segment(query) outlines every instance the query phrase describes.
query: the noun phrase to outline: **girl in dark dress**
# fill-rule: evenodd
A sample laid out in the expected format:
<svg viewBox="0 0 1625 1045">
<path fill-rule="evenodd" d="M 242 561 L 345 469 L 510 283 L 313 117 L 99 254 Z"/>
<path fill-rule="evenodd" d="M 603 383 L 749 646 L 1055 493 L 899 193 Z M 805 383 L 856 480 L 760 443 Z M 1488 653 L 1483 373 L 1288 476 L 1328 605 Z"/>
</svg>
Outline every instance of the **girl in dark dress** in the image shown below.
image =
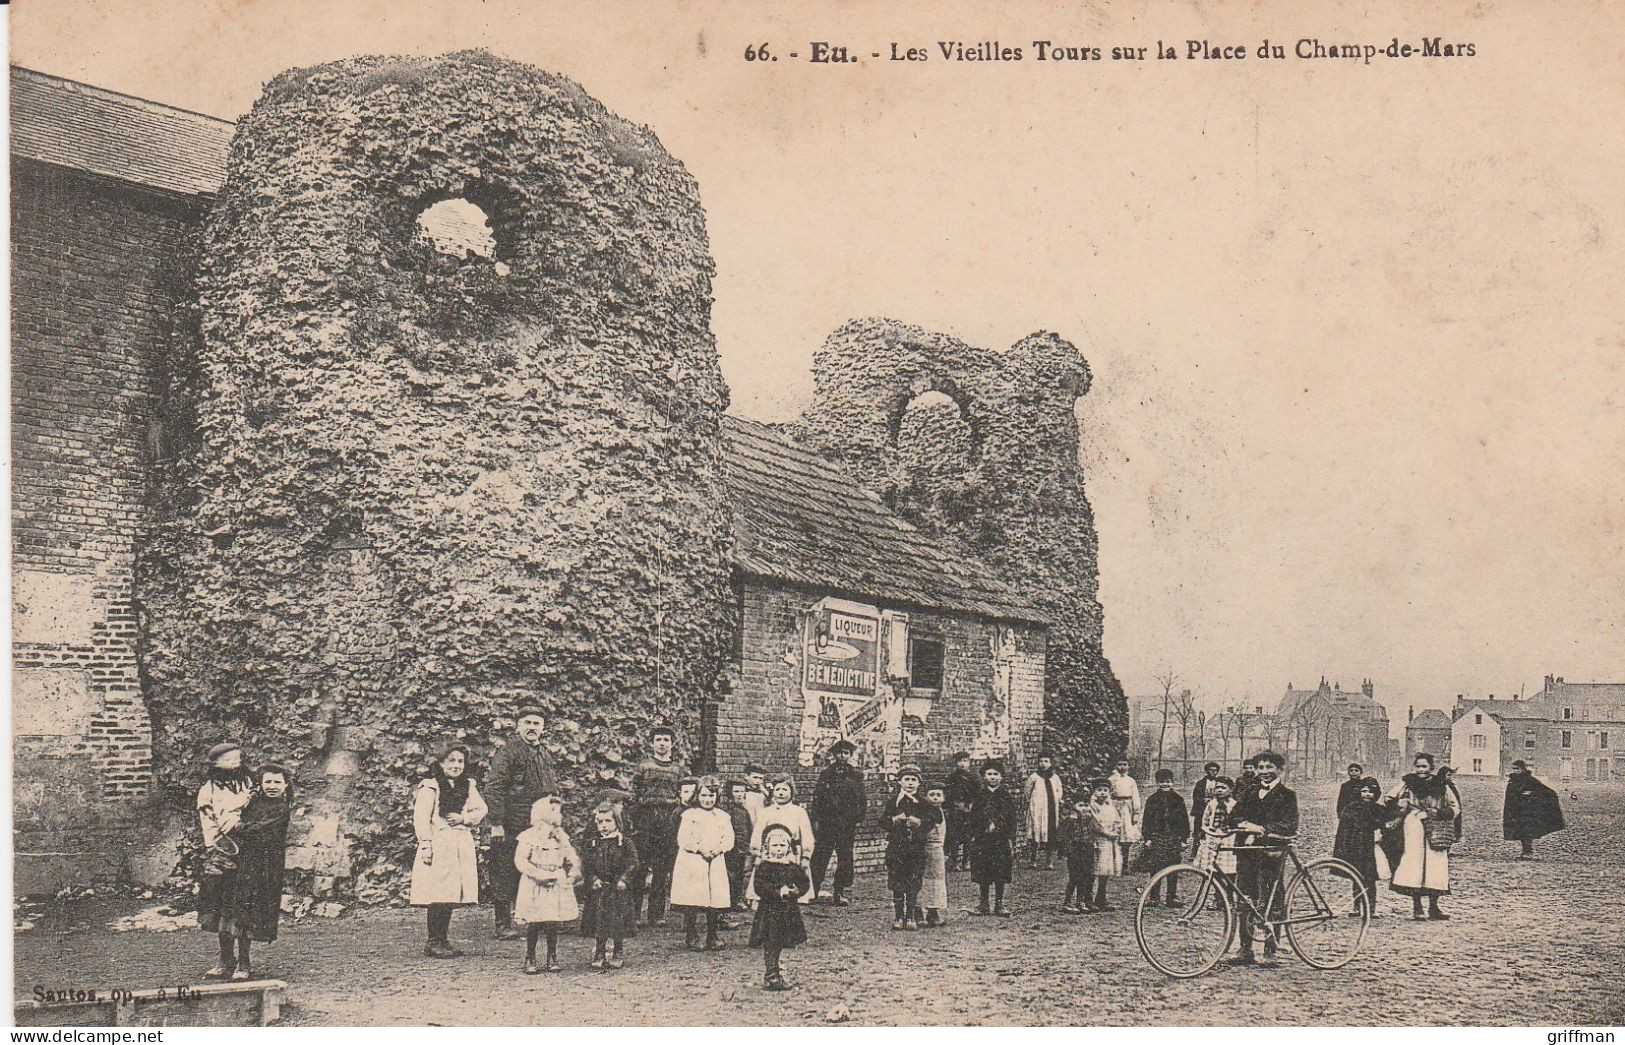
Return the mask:
<svg viewBox="0 0 1625 1045">
<path fill-rule="evenodd" d="M 812 889 L 809 875 L 792 851 L 792 832 L 782 825 L 772 825 L 764 830 L 761 854 L 750 887 L 758 905 L 751 931 L 750 945 L 763 947 L 765 969 L 764 986 L 766 990 L 783 991 L 791 989 L 780 972 L 780 955 L 783 949 L 800 945 L 807 940 L 799 900 Z"/>
<path fill-rule="evenodd" d="M 596 949 L 589 967 L 596 969 L 619 969 L 623 967 L 623 939 L 633 934 L 636 917 L 635 884 L 640 865 L 639 854 L 632 839 L 624 834 L 621 820 L 612 803 L 604 801 L 594 811 L 595 836 L 585 842 L 580 851 L 586 898 L 583 921 L 592 925 L 596 939 Z"/>
<path fill-rule="evenodd" d="M 1359 789 L 1353 799 L 1348 801 L 1337 810 L 1338 826 L 1332 855 L 1348 863 L 1359 872 L 1361 884 L 1356 893 L 1363 889 L 1367 905 L 1373 917 L 1377 916 L 1376 889 L 1378 874 L 1376 855 L 1376 832 L 1381 829 L 1388 814 L 1377 801 L 1382 790 L 1376 778 L 1366 777 L 1359 781 Z"/>
<path fill-rule="evenodd" d="M 894 896 L 894 930 L 917 930 L 916 910 L 925 870 L 927 832 L 942 821 L 942 811 L 927 803 L 919 794 L 922 773 L 916 765 L 903 765 L 899 772 L 899 792 L 886 806 L 881 815 L 881 822 L 887 833 L 886 865 L 888 874 L 888 886 Z"/>
<path fill-rule="evenodd" d="M 221 970 L 231 965 L 234 957 L 228 953 L 229 941 L 236 941 L 235 966 L 228 972 L 231 981 L 251 980 L 250 941 L 271 942 L 277 938 L 284 879 L 286 841 L 291 809 L 291 789 L 286 769 L 270 762 L 258 771 L 258 789 L 244 808 L 237 824 L 226 834 L 236 846 L 235 867 L 214 878 L 213 888 L 218 892 L 211 902 L 200 906 L 200 920 L 205 930 L 217 931 L 221 939 Z"/>
</svg>

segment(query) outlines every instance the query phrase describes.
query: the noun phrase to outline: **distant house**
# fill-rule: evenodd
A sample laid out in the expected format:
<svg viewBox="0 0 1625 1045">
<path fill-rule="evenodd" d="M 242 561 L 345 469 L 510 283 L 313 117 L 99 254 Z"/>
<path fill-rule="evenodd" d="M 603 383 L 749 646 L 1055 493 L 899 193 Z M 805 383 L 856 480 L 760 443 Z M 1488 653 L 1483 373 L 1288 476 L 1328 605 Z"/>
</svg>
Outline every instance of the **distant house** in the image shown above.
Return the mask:
<svg viewBox="0 0 1625 1045">
<path fill-rule="evenodd" d="M 1464 708 L 1451 727 L 1450 748 L 1455 754 L 1454 768 L 1462 776 L 1500 776 L 1503 763 L 1502 720 L 1499 714 L 1489 706 L 1489 702 L 1479 702 Z"/>
<path fill-rule="evenodd" d="M 1506 771 L 1513 760 L 1522 759 L 1539 774 L 1565 781 L 1580 780 L 1598 782 L 1625 780 L 1625 753 L 1618 749 L 1625 740 L 1625 683 L 1568 683 L 1561 677 L 1546 676 L 1541 692 L 1526 699 L 1473 699 L 1458 695 L 1453 713 L 1452 739 L 1472 743 L 1478 715 L 1493 719 L 1500 738 L 1492 757 L 1459 748 L 1455 750 L 1456 768 L 1466 775 L 1485 775 Z M 1483 770 L 1473 770 L 1473 758 L 1482 759 Z M 1491 733 L 1485 732 L 1484 743 L 1489 746 Z"/>
<path fill-rule="evenodd" d="M 1452 732 L 1452 721 L 1449 715 L 1439 709 L 1428 709 L 1411 717 L 1407 724 L 1405 732 L 1405 768 L 1408 772 L 1408 763 L 1419 753 L 1430 753 L 1448 764 L 1451 754 Z"/>
<path fill-rule="evenodd" d="M 1339 775 L 1347 764 L 1355 762 L 1372 769 L 1388 765 L 1390 728 L 1387 710 L 1375 700 L 1372 680 L 1363 680 L 1359 690 L 1342 690 L 1340 683 L 1330 683 L 1323 677 L 1314 690 L 1287 688 L 1273 716 L 1279 732 L 1279 741 L 1296 775 L 1308 778 Z"/>
</svg>

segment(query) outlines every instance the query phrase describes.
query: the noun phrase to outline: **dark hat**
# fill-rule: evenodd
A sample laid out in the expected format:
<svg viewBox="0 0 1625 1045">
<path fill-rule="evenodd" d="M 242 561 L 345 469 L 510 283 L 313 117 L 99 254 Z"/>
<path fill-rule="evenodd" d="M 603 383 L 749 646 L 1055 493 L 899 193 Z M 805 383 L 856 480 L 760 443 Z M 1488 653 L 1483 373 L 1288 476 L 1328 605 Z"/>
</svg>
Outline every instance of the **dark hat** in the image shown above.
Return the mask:
<svg viewBox="0 0 1625 1045">
<path fill-rule="evenodd" d="M 962 751 L 955 752 L 951 757 L 951 761 L 956 762 L 956 763 L 961 760 L 967 760 L 972 757 L 968 751 Z"/>
<path fill-rule="evenodd" d="M 1098 777 L 1098 776 L 1089 781 L 1089 786 L 1091 789 L 1098 788 L 1106 788 L 1110 789 L 1111 783 L 1109 779 L 1105 777 Z"/>
<path fill-rule="evenodd" d="M 990 770 L 994 770 L 1002 774 L 1006 771 L 1004 765 L 1001 760 L 995 758 L 988 758 L 983 761 L 980 771 L 984 773 Z"/>
<path fill-rule="evenodd" d="M 1214 779 L 1213 784 L 1222 783 L 1229 787 L 1235 787 L 1235 782 L 1230 776 L 1222 775 Z"/>
<path fill-rule="evenodd" d="M 1380 782 L 1374 777 L 1366 776 L 1359 779 L 1359 786 L 1362 791 L 1368 788 L 1376 789 L 1380 795 L 1381 789 Z"/>
<path fill-rule="evenodd" d="M 211 762 L 219 758 L 230 751 L 241 751 L 242 747 L 238 742 L 220 742 L 209 749 L 207 757 Z"/>
<path fill-rule="evenodd" d="M 751 763 L 746 766 L 744 771 L 746 775 L 761 773 L 765 776 L 768 771 L 758 763 Z"/>
<path fill-rule="evenodd" d="M 845 753 L 853 753 L 856 749 L 854 744 L 847 740 L 843 739 L 832 744 L 828 750 L 829 755 L 837 755 Z"/>
<path fill-rule="evenodd" d="M 515 722 L 529 716 L 535 716 L 545 719 L 547 716 L 547 712 L 539 706 L 534 704 L 526 704 L 518 709 L 515 715 Z"/>
<path fill-rule="evenodd" d="M 1512 768 L 1517 769 L 1528 769 L 1527 763 L 1523 760 L 1519 759 L 1512 762 Z"/>
<path fill-rule="evenodd" d="M 1154 779 L 1158 782 L 1174 780 L 1174 774 L 1171 770 L 1164 768 L 1156 771 Z"/>
<path fill-rule="evenodd" d="M 897 773 L 899 778 L 910 775 L 923 780 L 923 775 L 919 766 L 912 763 L 902 764 Z"/>
<path fill-rule="evenodd" d="M 1204 771 L 1209 770 L 1218 770 L 1222 768 L 1218 762 L 1206 762 L 1203 767 Z"/>
<path fill-rule="evenodd" d="M 1048 749 L 1041 749 L 1036 757 L 1040 759 L 1049 758 L 1053 761 L 1053 753 Z"/>
</svg>

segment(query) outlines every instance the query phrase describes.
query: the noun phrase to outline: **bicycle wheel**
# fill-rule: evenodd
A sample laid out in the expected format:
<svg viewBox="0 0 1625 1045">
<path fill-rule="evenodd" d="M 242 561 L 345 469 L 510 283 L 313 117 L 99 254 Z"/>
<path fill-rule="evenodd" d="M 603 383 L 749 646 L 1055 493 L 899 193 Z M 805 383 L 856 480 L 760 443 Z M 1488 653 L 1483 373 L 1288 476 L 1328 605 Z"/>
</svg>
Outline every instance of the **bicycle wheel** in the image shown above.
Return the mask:
<svg viewBox="0 0 1625 1045">
<path fill-rule="evenodd" d="M 1151 878 L 1138 901 L 1135 917 L 1135 938 L 1144 957 L 1154 968 L 1173 978 L 1191 978 L 1209 971 L 1225 954 L 1235 925 L 1231 898 L 1210 873 L 1191 865 L 1180 864 L 1166 868 Z M 1173 906 L 1169 906 L 1165 895 L 1168 891 L 1178 898 Z"/>
<path fill-rule="evenodd" d="M 1309 862 L 1291 882 L 1285 896 L 1286 915 L 1285 932 L 1290 945 L 1299 958 L 1312 967 L 1325 970 L 1343 967 L 1357 955 L 1370 922 L 1370 905 L 1358 872 L 1346 862 L 1333 858 L 1321 858 Z"/>
</svg>

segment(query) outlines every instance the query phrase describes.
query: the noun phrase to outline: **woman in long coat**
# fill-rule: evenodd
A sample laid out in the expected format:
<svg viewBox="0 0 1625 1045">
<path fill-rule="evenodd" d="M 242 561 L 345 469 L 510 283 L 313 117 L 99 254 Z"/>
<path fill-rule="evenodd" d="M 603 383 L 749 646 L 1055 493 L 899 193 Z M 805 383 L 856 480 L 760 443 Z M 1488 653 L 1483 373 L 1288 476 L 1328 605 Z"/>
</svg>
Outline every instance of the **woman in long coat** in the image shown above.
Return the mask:
<svg viewBox="0 0 1625 1045">
<path fill-rule="evenodd" d="M 1428 832 L 1446 833 L 1444 825 L 1448 824 L 1451 836 L 1459 831 L 1461 808 L 1457 793 L 1445 774 L 1435 772 L 1432 755 L 1417 754 L 1413 772 L 1404 776 L 1389 796 L 1393 808 L 1404 815 L 1401 827 L 1402 851 L 1390 884 L 1392 891 L 1413 897 L 1413 918 L 1417 920 L 1443 920 L 1449 917 L 1439 909 L 1438 898 L 1450 891 L 1448 846 L 1429 844 Z M 1441 826 L 1428 827 L 1429 821 Z M 1423 913 L 1424 899 L 1428 909 Z"/>
<path fill-rule="evenodd" d="M 720 950 L 724 946 L 718 935 L 721 914 L 731 908 L 731 898 L 725 854 L 734 847 L 732 820 L 727 811 L 718 807 L 722 786 L 717 778 L 708 776 L 700 781 L 695 796 L 695 805 L 684 811 L 679 823 L 677 843 L 678 852 L 674 866 L 671 894 L 671 907 L 684 910 L 686 943 L 690 950 Z M 699 944 L 697 923 L 700 912 L 706 915 L 707 935 L 703 949 Z"/>
<path fill-rule="evenodd" d="M 437 958 L 450 958 L 464 953 L 449 944 L 449 927 L 454 907 L 479 903 L 477 852 L 474 831 L 489 812 L 475 781 L 468 774 L 468 750 L 460 745 L 447 748 L 432 768 L 431 774 L 415 786 L 413 798 L 413 824 L 417 842 L 409 895 L 409 904 L 427 908 L 427 940 L 424 954 Z"/>
</svg>

